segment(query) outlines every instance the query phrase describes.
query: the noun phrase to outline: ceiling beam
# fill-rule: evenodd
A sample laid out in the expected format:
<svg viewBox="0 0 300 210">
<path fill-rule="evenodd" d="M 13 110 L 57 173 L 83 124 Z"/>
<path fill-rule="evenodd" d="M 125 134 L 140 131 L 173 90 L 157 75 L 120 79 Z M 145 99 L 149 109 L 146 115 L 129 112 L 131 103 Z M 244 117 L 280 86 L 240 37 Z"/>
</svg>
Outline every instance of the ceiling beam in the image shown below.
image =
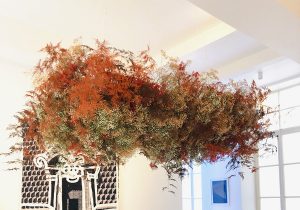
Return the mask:
<svg viewBox="0 0 300 210">
<path fill-rule="evenodd" d="M 188 0 L 197 6 L 230 25 L 238 30 L 251 36 L 266 46 L 269 47 L 280 54 L 291 58 L 300 63 L 300 44 L 299 40 L 300 34 L 300 16 L 295 15 L 294 13 L 281 3 L 283 0 L 279 1 L 269 0 L 227 0 Z"/>
<path fill-rule="evenodd" d="M 230 77 L 240 73 L 245 72 L 250 69 L 257 68 L 259 68 L 259 66 L 275 60 L 277 59 L 281 59 L 282 57 L 277 53 L 267 48 L 260 50 L 250 54 L 246 56 L 224 64 L 215 68 L 219 73 L 219 76 L 222 78 Z"/>
<path fill-rule="evenodd" d="M 209 24 L 204 27 L 203 26 L 203 30 L 197 33 L 190 35 L 187 39 L 183 40 L 173 47 L 170 48 L 166 50 L 167 54 L 174 56 L 180 57 L 185 55 L 205 46 L 218 40 L 234 32 L 235 30 L 234 28 L 225 23 L 218 20 L 214 19 Z"/>
</svg>

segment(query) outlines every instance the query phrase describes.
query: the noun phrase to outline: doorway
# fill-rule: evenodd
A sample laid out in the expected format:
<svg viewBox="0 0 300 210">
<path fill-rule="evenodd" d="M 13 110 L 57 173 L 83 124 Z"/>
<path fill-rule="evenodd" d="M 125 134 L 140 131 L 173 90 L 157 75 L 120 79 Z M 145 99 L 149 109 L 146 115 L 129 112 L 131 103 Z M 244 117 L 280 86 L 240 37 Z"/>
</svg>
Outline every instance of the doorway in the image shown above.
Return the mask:
<svg viewBox="0 0 300 210">
<path fill-rule="evenodd" d="M 63 210 L 82 210 L 82 180 L 80 179 L 75 183 L 69 183 L 65 178 L 63 179 L 62 180 L 62 204 Z"/>
</svg>

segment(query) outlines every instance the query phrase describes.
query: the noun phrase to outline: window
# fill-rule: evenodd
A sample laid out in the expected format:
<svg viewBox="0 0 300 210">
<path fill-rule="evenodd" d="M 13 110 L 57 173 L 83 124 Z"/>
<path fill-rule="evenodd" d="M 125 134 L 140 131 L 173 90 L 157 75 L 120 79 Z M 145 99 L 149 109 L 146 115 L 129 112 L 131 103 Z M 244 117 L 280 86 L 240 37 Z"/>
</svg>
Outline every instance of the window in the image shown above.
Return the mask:
<svg viewBox="0 0 300 210">
<path fill-rule="evenodd" d="M 182 183 L 182 209 L 185 210 L 201 210 L 202 208 L 202 194 L 201 190 L 202 186 L 201 181 L 201 167 L 202 166 L 193 164 L 193 166 L 188 168 L 188 174 L 183 178 Z"/>
<path fill-rule="evenodd" d="M 300 91 L 300 84 L 293 84 L 292 86 L 283 88 L 272 92 L 271 96 L 270 96 L 265 104 L 274 107 L 278 107 L 278 112 L 270 117 L 272 125 L 271 129 L 275 132 L 278 137 L 266 141 L 277 147 L 277 151 L 272 154 L 263 152 L 263 150 L 259 151 L 258 164 L 259 169 L 257 178 L 259 210 L 294 210 L 296 206 L 300 206 L 300 134 L 300 99 L 299 95 Z"/>
</svg>

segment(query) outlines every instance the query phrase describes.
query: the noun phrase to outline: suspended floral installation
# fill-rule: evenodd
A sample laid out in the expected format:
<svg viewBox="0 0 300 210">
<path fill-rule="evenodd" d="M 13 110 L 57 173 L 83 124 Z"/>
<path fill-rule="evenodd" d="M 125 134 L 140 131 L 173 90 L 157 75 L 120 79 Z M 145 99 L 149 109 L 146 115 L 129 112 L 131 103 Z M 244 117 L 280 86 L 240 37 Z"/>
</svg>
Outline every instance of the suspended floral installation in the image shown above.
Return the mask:
<svg viewBox="0 0 300 210">
<path fill-rule="evenodd" d="M 273 135 L 268 130 L 269 122 L 264 118 L 268 110 L 262 104 L 270 91 L 256 87 L 254 81 L 250 86 L 245 82 L 231 82 L 225 85 L 219 81 L 215 72 L 201 73 L 195 72 L 191 74 L 186 72 L 187 64 L 177 59 L 166 57 L 166 64 L 158 67 L 145 50 L 138 55 L 128 51 L 115 49 L 99 41 L 95 49 L 78 44 L 67 49 L 57 45 L 47 45 L 43 50 L 47 55 L 34 70 L 35 88 L 27 94 L 27 108 L 17 114 L 18 123 L 14 127 L 14 135 L 20 136 L 26 140 L 35 141 L 43 150 L 63 154 L 71 153 L 84 156 L 87 162 L 94 163 L 108 163 L 112 161 L 123 163 L 135 153 L 139 152 L 151 161 L 150 167 L 154 168 L 161 166 L 166 169 L 169 176 L 176 174 L 182 176 L 184 172 L 184 166 L 192 161 L 198 163 L 211 162 L 230 157 L 230 167 L 245 166 L 252 166 L 253 156 L 258 151 L 258 142 Z M 30 151 L 24 151 L 25 156 Z"/>
</svg>

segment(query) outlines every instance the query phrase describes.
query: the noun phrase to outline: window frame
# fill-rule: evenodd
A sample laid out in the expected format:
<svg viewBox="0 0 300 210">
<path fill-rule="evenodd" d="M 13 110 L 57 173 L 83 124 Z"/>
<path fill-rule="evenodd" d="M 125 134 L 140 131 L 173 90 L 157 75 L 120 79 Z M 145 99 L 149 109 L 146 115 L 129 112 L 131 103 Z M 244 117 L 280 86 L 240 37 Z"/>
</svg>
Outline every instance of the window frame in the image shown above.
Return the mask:
<svg viewBox="0 0 300 210">
<path fill-rule="evenodd" d="M 300 125 L 295 126 L 286 128 L 282 128 L 281 113 L 281 111 L 296 108 L 300 108 L 300 105 L 288 107 L 284 109 L 280 109 L 280 95 L 281 91 L 282 91 L 293 88 L 297 86 L 300 86 L 300 83 L 296 83 L 298 84 L 294 84 L 274 90 L 271 94 L 273 93 L 278 94 L 277 97 L 279 107 L 278 114 L 278 120 L 279 126 L 277 130 L 274 130 L 275 136 L 277 136 L 277 145 L 278 164 L 275 164 L 259 166 L 258 154 L 255 159 L 256 159 L 255 164 L 258 169 L 268 167 L 278 166 L 279 178 L 279 188 L 280 192 L 279 197 L 277 196 L 261 196 L 260 193 L 260 186 L 259 169 L 258 171 L 255 175 L 256 195 L 256 199 L 257 203 L 256 204 L 257 210 L 261 210 L 261 199 L 274 198 L 279 198 L 280 200 L 280 209 L 282 210 L 286 210 L 286 199 L 291 198 L 300 198 L 300 194 L 299 196 L 286 196 L 285 187 L 285 171 L 284 167 L 288 165 L 299 165 L 300 167 L 300 161 L 298 161 L 290 163 L 284 163 L 283 156 L 283 136 L 286 135 L 296 133 L 300 133 Z"/>
</svg>

